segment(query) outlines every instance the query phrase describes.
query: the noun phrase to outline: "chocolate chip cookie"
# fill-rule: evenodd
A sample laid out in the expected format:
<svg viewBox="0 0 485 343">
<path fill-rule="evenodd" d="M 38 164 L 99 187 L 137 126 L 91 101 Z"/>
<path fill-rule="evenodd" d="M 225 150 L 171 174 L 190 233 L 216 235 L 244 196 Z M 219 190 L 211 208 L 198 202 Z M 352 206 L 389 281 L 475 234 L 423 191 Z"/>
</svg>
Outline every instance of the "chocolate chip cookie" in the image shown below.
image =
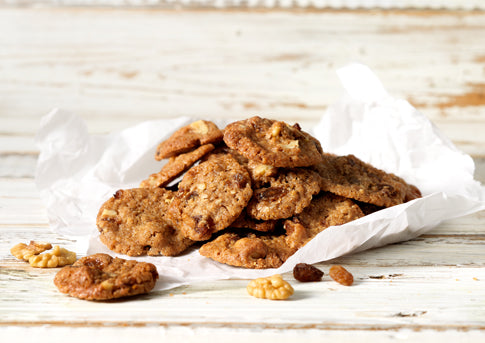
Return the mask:
<svg viewBox="0 0 485 343">
<path fill-rule="evenodd" d="M 173 225 L 180 228 L 186 237 L 196 241 L 201 241 L 209 239 L 213 233 L 221 230 L 227 227 L 240 215 L 252 196 L 251 180 L 246 169 L 242 166 L 231 156 L 218 154 L 209 160 L 203 162 L 187 171 L 179 185 L 178 189 L 169 207 L 167 214 Z"/>
<path fill-rule="evenodd" d="M 119 190 L 101 206 L 97 218 L 97 225 L 100 232 L 100 239 L 110 250 L 131 256 L 148 255 L 154 256 L 159 255 L 174 256 L 180 254 L 193 244 L 191 240 L 185 237 L 181 231 L 166 219 L 165 214 L 173 197 L 173 192 L 165 189 L 157 188 L 149 189 L 137 188 L 135 189 Z"/>
<path fill-rule="evenodd" d="M 270 165 L 276 167 L 301 167 L 310 166 L 321 162 L 322 149 L 319 142 L 308 134 L 302 131 L 297 124 L 292 126 L 280 121 L 273 120 L 257 117 L 253 117 L 246 120 L 234 122 L 226 126 L 224 133 L 224 142 L 231 148 L 237 151 L 248 159 L 261 164 Z"/>
<path fill-rule="evenodd" d="M 400 204 L 406 201 L 406 198 L 418 197 L 420 194 L 416 187 L 411 187 L 405 181 L 395 175 L 376 168 L 369 164 L 362 161 L 353 155 L 339 156 L 328 154 L 323 154 L 323 162 L 314 167 L 321 177 L 321 189 L 331 192 L 335 194 L 383 207 L 389 207 Z"/>
<path fill-rule="evenodd" d="M 301 168 L 294 168 L 292 169 L 282 169 L 276 177 L 271 178 L 268 186 L 259 188 L 254 190 L 252 198 L 247 207 L 247 212 L 251 217 L 261 220 L 273 220 L 287 218 L 299 213 L 310 204 L 313 195 L 320 191 L 319 176 L 314 171 Z"/>
<path fill-rule="evenodd" d="M 160 160 L 181 154 L 190 151 L 199 146 L 211 143 L 215 144 L 221 141 L 223 137 L 223 133 L 213 122 L 204 120 L 199 120 L 181 128 L 175 132 L 166 140 L 160 143 L 155 154 L 155 159 Z"/>
<path fill-rule="evenodd" d="M 159 276 L 156 267 L 150 263 L 140 262 L 118 258 L 114 258 L 106 254 L 95 254 L 93 255 L 84 257 L 75 262 L 72 266 L 63 267 L 56 275 L 54 279 L 54 283 L 61 292 L 77 298 L 88 300 L 105 300 L 147 293 L 152 290 Z"/>
<path fill-rule="evenodd" d="M 205 155 L 216 148 L 211 144 L 205 144 L 195 149 L 195 150 L 172 157 L 169 160 L 158 173 L 151 174 L 148 179 L 144 180 L 140 183 L 140 188 L 147 188 L 164 187 L 187 170 Z"/>
</svg>

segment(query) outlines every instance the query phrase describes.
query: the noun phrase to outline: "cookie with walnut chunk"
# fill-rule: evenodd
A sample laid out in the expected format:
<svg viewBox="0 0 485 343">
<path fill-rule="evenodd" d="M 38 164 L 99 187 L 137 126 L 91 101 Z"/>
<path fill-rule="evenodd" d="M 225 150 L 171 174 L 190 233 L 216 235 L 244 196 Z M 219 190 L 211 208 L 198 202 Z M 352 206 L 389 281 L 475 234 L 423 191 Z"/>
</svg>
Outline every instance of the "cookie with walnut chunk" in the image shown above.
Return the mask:
<svg viewBox="0 0 485 343">
<path fill-rule="evenodd" d="M 310 240 L 322 231 L 331 226 L 336 226 L 344 224 L 360 218 L 364 216 L 364 214 L 358 205 L 350 199 L 327 192 L 322 192 L 313 198 L 309 206 L 302 211 L 303 212 L 284 222 L 287 231 L 289 227 L 296 227 L 303 226 L 306 231 L 306 241 Z"/>
<path fill-rule="evenodd" d="M 106 254 L 100 253 L 84 257 L 75 262 L 72 266 L 63 267 L 56 275 L 53 282 L 60 291 L 74 297 L 86 300 L 105 300 L 147 293 L 152 290 L 159 276 L 156 267 L 150 263 L 114 258 Z"/>
<path fill-rule="evenodd" d="M 176 131 L 166 140 L 160 143 L 155 154 L 155 159 L 160 160 L 188 152 L 202 145 L 209 144 L 209 143 L 216 144 L 222 140 L 223 134 L 216 124 L 210 121 L 202 120 L 198 120 L 181 128 Z"/>
<path fill-rule="evenodd" d="M 300 168 L 295 168 L 291 169 L 282 169 L 277 176 L 270 178 L 269 184 L 265 187 L 261 187 L 254 190 L 252 198 L 247 207 L 247 212 L 250 217 L 261 220 L 274 220 L 287 218 L 302 212 L 304 208 L 310 204 L 313 195 L 319 193 L 320 190 L 318 174 L 311 170 Z"/>
<path fill-rule="evenodd" d="M 304 167 L 313 165 L 321 162 L 322 149 L 319 142 L 313 137 L 301 130 L 298 124 L 291 126 L 281 121 L 262 118 L 256 116 L 248 119 L 231 123 L 224 129 L 224 142 L 231 148 L 237 151 L 248 159 L 266 165 L 277 167 Z"/>
<path fill-rule="evenodd" d="M 186 237 L 196 241 L 208 240 L 212 234 L 229 226 L 242 212 L 252 195 L 251 181 L 247 170 L 242 166 L 230 155 L 217 155 L 212 158 L 188 170 L 181 181 L 167 212 L 168 217 L 174 225 L 180 228 Z"/>
<path fill-rule="evenodd" d="M 165 214 L 173 197 L 173 192 L 165 189 L 157 188 L 150 189 L 136 188 L 135 189 L 119 190 L 101 206 L 97 218 L 97 226 L 100 232 L 100 239 L 110 250 L 131 256 L 149 255 L 154 256 L 158 255 L 173 256 L 180 254 L 195 242 L 186 238 L 179 229 L 174 226 L 166 219 Z"/>
<path fill-rule="evenodd" d="M 283 264 L 290 256 L 296 252 L 306 238 L 306 230 L 302 227 L 291 227 L 286 233 L 278 234 L 246 233 L 233 231 L 224 233 L 213 240 L 201 246 L 199 253 L 218 262 L 234 266 L 254 269 L 277 268 Z"/>
<path fill-rule="evenodd" d="M 389 207 L 400 204 L 406 201 L 421 197 L 421 194 L 416 187 L 408 184 L 401 178 L 393 174 L 388 173 L 362 161 L 353 155 L 340 156 L 329 154 L 323 154 L 323 162 L 314 167 L 321 177 L 321 189 L 335 194 L 378 206 L 385 207 Z"/>
</svg>

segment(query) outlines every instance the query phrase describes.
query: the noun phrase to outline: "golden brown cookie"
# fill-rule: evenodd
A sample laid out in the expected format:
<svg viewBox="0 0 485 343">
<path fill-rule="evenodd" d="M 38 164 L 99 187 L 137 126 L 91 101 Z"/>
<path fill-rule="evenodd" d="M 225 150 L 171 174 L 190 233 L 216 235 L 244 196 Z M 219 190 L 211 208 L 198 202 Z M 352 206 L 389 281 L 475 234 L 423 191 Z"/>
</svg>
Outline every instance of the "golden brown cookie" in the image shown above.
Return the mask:
<svg viewBox="0 0 485 343">
<path fill-rule="evenodd" d="M 160 160 L 181 154 L 189 151 L 201 145 L 209 144 L 210 143 L 215 144 L 221 141 L 223 136 L 222 132 L 213 122 L 204 120 L 199 120 L 181 128 L 175 132 L 166 140 L 160 143 L 155 154 L 155 159 Z"/>
<path fill-rule="evenodd" d="M 318 174 L 311 170 L 300 168 L 282 169 L 276 177 L 270 178 L 269 186 L 259 188 L 254 190 L 252 198 L 247 207 L 247 212 L 250 217 L 261 220 L 272 220 L 288 218 L 299 213 L 310 204 L 313 195 L 318 193 L 320 189 Z"/>
<path fill-rule="evenodd" d="M 301 235 L 306 235 L 306 230 L 302 227 L 292 227 L 289 231 L 285 233 L 277 235 L 272 234 L 268 235 L 252 233 L 242 233 L 230 232 L 224 233 L 215 239 L 201 246 L 199 253 L 218 262 L 239 267 L 258 269 L 273 268 L 277 268 L 283 264 L 291 255 L 295 253 L 300 246 L 300 242 L 304 241 L 306 236 L 302 237 Z"/>
<path fill-rule="evenodd" d="M 242 166 L 230 155 L 217 155 L 207 161 L 203 162 L 187 171 L 179 185 L 179 189 L 175 194 L 174 198 L 169 207 L 167 215 L 174 225 L 181 229 L 185 236 L 193 240 L 200 241 L 209 239 L 213 233 L 228 227 L 243 211 L 252 195 L 251 181 L 247 170 Z"/>
<path fill-rule="evenodd" d="M 148 179 L 144 180 L 140 183 L 140 188 L 147 188 L 164 187 L 179 176 L 193 165 L 200 159 L 215 148 L 213 144 L 207 144 L 199 147 L 192 151 L 172 157 L 169 160 L 158 173 L 151 174 Z"/>
<path fill-rule="evenodd" d="M 351 199 L 346 198 L 327 192 L 322 192 L 313 198 L 311 204 L 303 210 L 303 212 L 289 220 L 285 221 L 285 227 L 287 231 L 291 227 L 297 227 L 301 224 L 306 230 L 306 234 L 307 238 L 304 244 L 322 231 L 331 226 L 338 226 L 357 219 L 363 217 L 364 214 L 358 205 L 354 203 Z"/>
<path fill-rule="evenodd" d="M 383 207 L 389 207 L 400 204 L 411 198 L 420 196 L 419 190 L 413 186 L 408 185 L 404 180 L 393 174 L 387 173 L 382 170 L 376 168 L 369 164 L 362 161 L 353 155 L 339 156 L 328 154 L 323 154 L 323 162 L 314 167 L 321 177 L 321 189 L 331 192 L 335 194 Z"/>
<path fill-rule="evenodd" d="M 237 151 L 248 159 L 261 164 L 277 167 L 303 167 L 318 164 L 321 160 L 322 150 L 320 144 L 315 138 L 304 132 L 301 129 L 297 124 L 292 126 L 280 121 L 273 120 L 257 117 L 253 117 L 248 119 L 231 123 L 224 129 L 224 142 L 231 148 Z"/>
<path fill-rule="evenodd" d="M 118 258 L 113 258 L 106 254 L 94 254 L 80 259 L 71 266 L 63 267 L 56 275 L 54 279 L 54 283 L 61 292 L 77 298 L 88 300 L 105 300 L 136 295 L 146 293 L 153 289 L 159 276 L 156 267 L 150 263 L 140 262 Z"/>
<path fill-rule="evenodd" d="M 100 239 L 110 250 L 131 256 L 148 255 L 154 256 L 159 255 L 174 256 L 181 253 L 194 243 L 186 238 L 179 229 L 174 226 L 166 219 L 165 214 L 172 199 L 173 195 L 172 191 L 159 188 L 148 189 L 138 188 L 137 189 L 119 190 L 101 206 L 97 218 L 97 225 L 100 232 Z"/>
</svg>

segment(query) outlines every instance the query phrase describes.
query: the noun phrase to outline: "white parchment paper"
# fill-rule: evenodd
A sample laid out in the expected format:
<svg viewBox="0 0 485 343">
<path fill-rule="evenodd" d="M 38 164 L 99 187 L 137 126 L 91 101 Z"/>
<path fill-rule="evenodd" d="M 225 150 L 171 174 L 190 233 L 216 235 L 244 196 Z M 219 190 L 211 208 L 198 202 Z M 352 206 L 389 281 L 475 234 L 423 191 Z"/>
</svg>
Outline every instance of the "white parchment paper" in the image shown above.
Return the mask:
<svg viewBox="0 0 485 343">
<path fill-rule="evenodd" d="M 116 190 L 137 187 L 140 181 L 161 168 L 161 163 L 154 160 L 156 146 L 178 128 L 200 118 L 178 118 L 145 122 L 123 131 L 101 136 L 90 135 L 84 122 L 78 116 L 55 109 L 43 118 L 36 139 L 40 152 L 36 174 L 36 182 L 47 211 L 51 229 L 60 234 L 74 237 L 87 254 L 103 252 L 116 256 L 150 262 L 156 265 L 160 275 L 155 289 L 167 289 L 194 282 L 230 278 L 252 278 L 290 271 L 299 262 L 313 263 L 327 260 L 347 254 L 392 243 L 411 239 L 429 230 L 444 220 L 468 214 L 485 209 L 485 188 L 473 179 L 474 165 L 470 157 L 456 149 L 450 141 L 439 132 L 433 124 L 406 101 L 391 97 L 370 69 L 360 64 L 352 64 L 336 71 L 346 92 L 342 99 L 328 109 L 312 133 L 320 140 L 325 151 L 340 154 L 353 154 L 377 167 L 396 174 L 420 188 L 423 198 L 377 212 L 341 226 L 328 228 L 291 257 L 279 269 L 261 270 L 250 270 L 223 265 L 201 256 L 195 248 L 178 257 L 130 257 L 113 253 L 99 241 L 95 222 L 98 209 Z M 222 126 L 226 123 L 216 122 Z"/>
</svg>

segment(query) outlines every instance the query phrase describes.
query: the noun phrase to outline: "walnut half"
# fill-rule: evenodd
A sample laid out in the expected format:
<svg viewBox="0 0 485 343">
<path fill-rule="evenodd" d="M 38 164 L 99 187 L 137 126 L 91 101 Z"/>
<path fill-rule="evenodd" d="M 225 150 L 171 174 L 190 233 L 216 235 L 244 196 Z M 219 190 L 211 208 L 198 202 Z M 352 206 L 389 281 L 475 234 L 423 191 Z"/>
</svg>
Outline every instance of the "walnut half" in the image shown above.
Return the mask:
<svg viewBox="0 0 485 343">
<path fill-rule="evenodd" d="M 267 299 L 274 300 L 283 300 L 288 298 L 294 293 L 294 289 L 292 287 L 289 283 L 282 279 L 281 275 L 277 274 L 272 276 L 264 278 L 260 278 L 253 280 L 248 284 L 247 288 L 247 292 L 254 297 Z"/>
<path fill-rule="evenodd" d="M 24 243 L 20 243 L 11 248 L 10 251 L 12 255 L 21 260 L 28 261 L 31 256 L 37 255 L 43 252 L 52 248 L 52 246 L 50 243 L 42 242 L 30 241 L 29 246 Z"/>
<path fill-rule="evenodd" d="M 34 255 L 29 258 L 29 263 L 32 267 L 45 268 L 50 268 L 61 267 L 67 265 L 73 264 L 76 260 L 76 254 L 64 248 L 58 247 L 60 246 L 56 246 L 51 250 L 53 251 L 38 255 Z"/>
</svg>

